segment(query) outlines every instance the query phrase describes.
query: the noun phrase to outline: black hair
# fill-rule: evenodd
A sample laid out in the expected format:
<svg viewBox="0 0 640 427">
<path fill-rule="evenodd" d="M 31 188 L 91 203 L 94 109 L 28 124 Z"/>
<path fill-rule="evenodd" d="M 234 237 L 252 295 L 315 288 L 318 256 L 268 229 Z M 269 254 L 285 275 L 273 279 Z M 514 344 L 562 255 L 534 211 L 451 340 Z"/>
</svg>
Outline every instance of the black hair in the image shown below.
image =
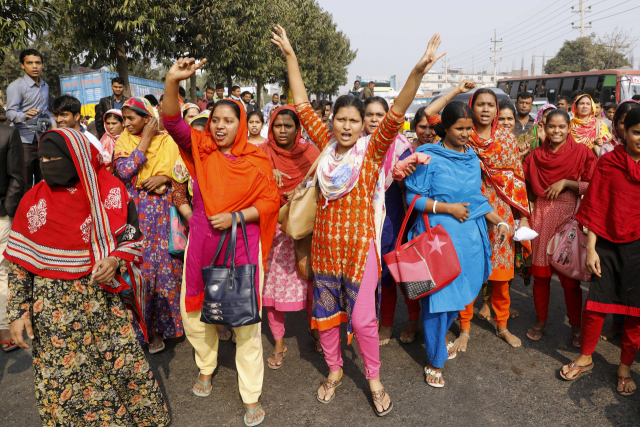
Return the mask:
<svg viewBox="0 0 640 427">
<path fill-rule="evenodd" d="M 224 90 L 224 84 L 220 83 L 217 83 L 215 86 L 216 91 L 217 89 L 221 89 Z"/>
<path fill-rule="evenodd" d="M 364 106 L 365 110 L 371 104 L 375 102 L 380 103 L 387 114 L 389 110 L 389 108 L 388 104 L 385 99 L 379 96 L 374 96 L 367 98 L 364 102 Z"/>
<path fill-rule="evenodd" d="M 317 100 L 317 99 L 311 102 L 311 107 L 312 107 L 314 111 L 320 110 L 324 110 L 324 102 L 321 100 Z"/>
<path fill-rule="evenodd" d="M 179 95 L 183 97 L 186 97 L 186 93 L 185 89 L 181 86 L 179 86 Z"/>
<path fill-rule="evenodd" d="M 603 109 L 606 111 L 610 109 L 614 109 L 614 111 L 617 107 L 618 106 L 616 102 L 608 102 L 603 105 Z"/>
<path fill-rule="evenodd" d="M 602 99 L 596 98 L 593 99 L 593 100 L 596 105 L 600 105 L 602 106 L 603 104 L 601 100 Z"/>
<path fill-rule="evenodd" d="M 245 91 L 241 93 L 241 98 L 245 96 L 246 94 L 250 94 L 251 96 L 251 92 L 247 91 Z"/>
<path fill-rule="evenodd" d="M 359 83 L 360 85 L 360 81 L 358 80 L 357 79 L 354 83 L 355 86 L 355 83 Z"/>
<path fill-rule="evenodd" d="M 148 94 L 143 97 L 148 100 L 154 107 L 158 105 L 158 101 L 155 96 L 151 94 Z"/>
<path fill-rule="evenodd" d="M 444 107 L 441 118 L 442 121 L 435 126 L 435 133 L 442 139 L 444 139 L 446 134 L 446 130 L 456 123 L 460 119 L 468 118 L 473 119 L 473 111 L 467 104 L 460 101 L 451 101 Z"/>
<path fill-rule="evenodd" d="M 163 93 L 160 97 L 159 102 L 162 102 L 164 97 L 164 95 Z"/>
<path fill-rule="evenodd" d="M 200 126 L 206 128 L 208 121 L 208 117 L 201 117 L 193 120 L 190 124 L 191 127 L 198 126 Z"/>
<path fill-rule="evenodd" d="M 636 102 L 627 102 L 622 104 L 621 104 L 619 108 L 617 108 L 612 120 L 613 126 L 617 126 L 618 123 L 622 116 L 626 114 L 631 110 L 633 109 L 640 108 L 640 104 Z M 625 120 L 626 122 L 626 118 L 625 116 Z"/>
<path fill-rule="evenodd" d="M 625 130 L 627 130 L 636 125 L 640 123 L 640 109 L 636 108 L 631 108 L 633 109 L 629 110 L 624 120 Z"/>
<path fill-rule="evenodd" d="M 295 125 L 296 131 L 301 128 L 300 127 L 300 121 L 296 113 L 295 112 L 288 109 L 282 109 L 284 110 L 280 110 L 274 118 L 273 120 L 275 121 L 275 117 L 276 118 L 281 115 L 286 115 L 290 116 L 293 120 Z"/>
<path fill-rule="evenodd" d="M 485 88 L 481 88 L 474 92 L 471 99 L 472 99 L 471 105 L 473 106 L 475 103 L 479 95 L 484 94 L 489 94 L 493 96 L 497 106 L 498 104 L 498 100 L 496 94 L 491 89 Z"/>
<path fill-rule="evenodd" d="M 524 91 L 517 94 L 516 101 L 518 101 L 521 99 L 533 99 L 534 97 L 532 93 Z"/>
<path fill-rule="evenodd" d="M 105 123 L 107 119 L 114 118 L 118 120 L 122 125 L 123 123 L 123 117 L 120 116 L 120 115 L 113 113 L 109 113 L 105 115 L 104 119 Z"/>
<path fill-rule="evenodd" d="M 365 109 L 363 101 L 356 97 L 351 95 L 343 95 L 338 97 L 333 108 L 333 112 L 334 118 L 340 108 L 346 108 L 353 107 L 357 109 L 360 114 L 362 120 L 364 121 Z"/>
<path fill-rule="evenodd" d="M 551 110 L 546 117 L 546 124 L 550 123 L 552 117 L 556 115 L 560 115 L 567 123 L 568 124 L 570 124 L 571 119 L 569 113 L 562 109 L 558 108 Z"/>
<path fill-rule="evenodd" d="M 571 105 L 572 102 L 570 97 L 565 95 L 562 95 L 558 97 L 558 103 L 560 100 L 564 100 L 568 103 L 567 104 Z"/>
<path fill-rule="evenodd" d="M 635 101 L 640 101 L 640 94 L 635 94 L 637 95 L 633 95 L 631 99 Z"/>
<path fill-rule="evenodd" d="M 238 89 L 240 89 L 240 87 L 236 85 L 235 85 L 231 87 L 231 92 L 233 92 Z"/>
<path fill-rule="evenodd" d="M 205 88 L 205 92 L 208 90 L 215 91 L 215 89 L 214 88 L 210 86 L 206 86 Z"/>
<path fill-rule="evenodd" d="M 218 107 L 223 106 L 231 106 L 234 111 L 236 116 L 239 120 L 242 116 L 241 111 L 239 105 L 235 102 L 231 100 L 225 99 L 224 99 L 215 103 L 214 108 L 211 114 L 213 114 Z"/>
<path fill-rule="evenodd" d="M 65 112 L 71 112 L 73 115 L 81 113 L 81 102 L 76 98 L 70 95 L 66 94 L 55 99 L 52 104 L 51 108 L 51 112 L 54 114 Z"/>
<path fill-rule="evenodd" d="M 586 92 L 582 90 L 574 90 L 571 95 L 571 99 L 575 99 L 578 97 L 583 96 L 581 95 L 586 95 Z"/>
<path fill-rule="evenodd" d="M 503 100 L 499 102 L 498 107 L 499 105 L 499 110 L 502 111 L 506 109 L 508 109 L 512 111 L 515 118 L 516 112 L 515 106 L 509 101 L 507 100 Z"/>
<path fill-rule="evenodd" d="M 256 110 L 254 110 L 247 115 L 247 123 L 254 115 L 257 116 L 258 116 L 262 124 L 264 124 L 264 118 L 262 113 Z"/>
<path fill-rule="evenodd" d="M 214 101 L 208 101 L 207 104 L 206 109 L 208 109 L 215 105 L 216 102 Z"/>
<path fill-rule="evenodd" d="M 284 94 L 282 94 L 281 93 L 280 98 L 282 98 L 286 99 L 288 97 Z"/>
<path fill-rule="evenodd" d="M 199 107 L 195 106 L 191 106 L 193 107 L 186 108 L 182 113 L 183 120 L 186 116 L 188 111 L 193 108 L 198 108 L 199 111 Z"/>
<path fill-rule="evenodd" d="M 111 81 L 112 84 L 115 83 L 122 85 L 126 85 L 125 84 L 124 78 L 118 76 L 111 79 Z"/>
<path fill-rule="evenodd" d="M 426 106 L 424 106 L 419 108 L 416 112 L 414 117 L 410 124 L 411 131 L 415 131 L 416 129 L 417 124 L 425 117 L 425 112 Z"/>
<path fill-rule="evenodd" d="M 21 64 L 24 64 L 25 58 L 30 55 L 34 56 L 38 56 L 40 58 L 41 62 L 44 62 L 43 56 L 38 50 L 34 49 L 27 49 L 20 52 L 19 59 Z"/>
</svg>

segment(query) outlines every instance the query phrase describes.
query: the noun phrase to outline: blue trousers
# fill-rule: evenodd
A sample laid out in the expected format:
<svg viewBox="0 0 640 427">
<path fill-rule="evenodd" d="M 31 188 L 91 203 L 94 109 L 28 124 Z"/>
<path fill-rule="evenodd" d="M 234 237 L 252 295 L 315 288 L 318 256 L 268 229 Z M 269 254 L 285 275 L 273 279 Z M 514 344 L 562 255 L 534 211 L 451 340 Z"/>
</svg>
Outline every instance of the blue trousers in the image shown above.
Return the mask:
<svg viewBox="0 0 640 427">
<path fill-rule="evenodd" d="M 448 352 L 446 346 L 446 336 L 447 332 L 457 316 L 459 312 L 457 311 L 438 313 L 429 313 L 429 297 L 421 298 L 423 322 L 423 331 L 425 347 L 429 364 L 435 368 L 442 368 L 448 358 Z"/>
</svg>

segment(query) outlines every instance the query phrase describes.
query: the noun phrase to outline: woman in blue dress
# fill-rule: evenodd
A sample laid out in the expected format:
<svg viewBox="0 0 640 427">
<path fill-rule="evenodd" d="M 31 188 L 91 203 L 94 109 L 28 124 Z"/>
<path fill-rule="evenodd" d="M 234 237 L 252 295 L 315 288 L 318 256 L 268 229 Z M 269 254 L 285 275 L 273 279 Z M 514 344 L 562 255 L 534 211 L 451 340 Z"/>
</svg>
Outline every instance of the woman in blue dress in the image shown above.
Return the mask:
<svg viewBox="0 0 640 427">
<path fill-rule="evenodd" d="M 441 370 L 449 356 L 445 339 L 448 330 L 460 310 L 475 299 L 483 283 L 491 273 L 491 247 L 488 236 L 486 220 L 499 226 L 498 250 L 505 243 L 511 230 L 498 214 L 494 212 L 487 199 L 481 194 L 481 174 L 480 163 L 474 151 L 466 147 L 473 125 L 473 111 L 463 102 L 452 101 L 443 109 L 442 122 L 436 125 L 436 133 L 442 139 L 439 143 L 422 145 L 416 151 L 432 156 L 428 165 L 417 165 L 414 173 L 405 179 L 407 190 L 407 203 L 411 203 L 415 196 L 420 196 L 415 206 L 418 211 L 427 212 L 431 227 L 441 224 L 451 237 L 461 266 L 461 273 L 454 281 L 444 288 L 421 299 L 425 345 L 428 361 L 425 371 L 427 385 L 435 387 L 444 387 Z M 420 214 L 408 234 L 411 239 L 427 230 Z"/>
</svg>

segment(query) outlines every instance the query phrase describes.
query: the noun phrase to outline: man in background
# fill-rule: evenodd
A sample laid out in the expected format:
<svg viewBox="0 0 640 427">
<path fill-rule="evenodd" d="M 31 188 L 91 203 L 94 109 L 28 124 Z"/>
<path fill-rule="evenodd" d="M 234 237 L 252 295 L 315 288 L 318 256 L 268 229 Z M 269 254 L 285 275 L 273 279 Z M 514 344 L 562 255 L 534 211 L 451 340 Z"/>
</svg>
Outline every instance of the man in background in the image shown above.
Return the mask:
<svg viewBox="0 0 640 427">
<path fill-rule="evenodd" d="M 274 93 L 271 98 L 271 102 L 266 104 L 263 110 L 263 115 L 266 122 L 268 122 L 272 111 L 273 110 L 279 107 L 279 95 L 276 93 Z"/>
<path fill-rule="evenodd" d="M 229 98 L 237 101 L 242 102 L 241 98 L 240 97 L 241 93 L 241 89 L 239 86 L 235 85 L 231 87 Z"/>
<path fill-rule="evenodd" d="M 363 89 L 360 84 L 360 81 L 356 80 L 353 87 L 350 92 L 350 95 L 354 96 L 360 99 L 363 99 Z"/>
<path fill-rule="evenodd" d="M 558 100 L 557 107 L 567 112 L 570 112 L 571 104 L 571 100 L 568 96 L 562 95 L 558 97 Z"/>
<path fill-rule="evenodd" d="M 224 84 L 220 83 L 217 83 L 215 87 L 215 95 L 213 99 L 214 102 L 217 102 L 225 98 L 224 93 Z"/>
<path fill-rule="evenodd" d="M 124 89 L 124 79 L 120 76 L 112 78 L 111 85 L 112 94 L 107 97 L 101 98 L 95 109 L 96 119 L 96 127 L 98 139 L 101 139 L 105 132 L 103 115 L 110 109 L 121 109 L 123 104 L 129 98 L 123 95 Z"/>
<path fill-rule="evenodd" d="M 241 95 L 242 102 L 245 108 L 246 113 L 247 115 L 252 112 L 257 110 L 257 106 L 252 102 L 253 100 L 251 92 L 247 91 L 243 91 Z"/>
<path fill-rule="evenodd" d="M 39 139 L 43 132 L 55 126 L 53 117 L 49 111 L 49 86 L 41 77 L 43 66 L 43 55 L 35 49 L 28 49 L 21 52 L 19 56 L 20 63 L 25 75 L 12 82 L 7 89 L 7 109 L 6 114 L 7 118 L 19 132 L 24 152 L 23 180 L 25 184 L 25 190 L 29 189 L 36 183 L 42 180 L 42 175 L 37 152 Z"/>
<path fill-rule="evenodd" d="M 288 104 L 287 96 L 285 94 L 281 94 L 280 97 L 280 105 L 282 105 L 283 106 Z"/>
<path fill-rule="evenodd" d="M 207 109 L 207 104 L 212 101 L 214 101 L 214 97 L 216 96 L 215 90 L 212 88 L 207 86 L 205 89 L 204 99 L 200 100 L 195 104 L 201 109 L 199 110 L 203 111 Z"/>
<path fill-rule="evenodd" d="M 517 95 L 516 102 L 516 108 L 517 112 L 516 116 L 515 125 L 513 131 L 514 135 L 521 135 L 529 132 L 533 126 L 535 119 L 530 114 L 533 104 L 533 95 L 528 92 L 521 92 Z"/>
<path fill-rule="evenodd" d="M 57 98 L 56 98 L 52 105 L 52 113 L 59 128 L 69 128 L 74 129 L 82 133 L 90 142 L 93 145 L 102 153 L 102 145 L 99 140 L 90 133 L 81 125 L 80 118 L 81 104 L 78 99 L 70 95 L 63 95 Z"/>
<path fill-rule="evenodd" d="M 375 83 L 372 81 L 371 80 L 368 84 L 368 85 L 363 91 L 363 95 L 362 99 L 365 100 L 373 96 L 374 96 Z"/>
</svg>

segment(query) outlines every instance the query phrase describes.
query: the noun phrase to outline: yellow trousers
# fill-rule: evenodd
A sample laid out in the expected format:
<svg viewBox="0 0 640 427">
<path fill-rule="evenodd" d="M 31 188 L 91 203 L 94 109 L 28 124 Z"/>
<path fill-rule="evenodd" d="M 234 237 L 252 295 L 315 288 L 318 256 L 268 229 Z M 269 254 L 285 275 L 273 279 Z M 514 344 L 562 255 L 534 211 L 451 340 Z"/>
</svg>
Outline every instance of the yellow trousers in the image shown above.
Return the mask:
<svg viewBox="0 0 640 427">
<path fill-rule="evenodd" d="M 257 403 L 262 391 L 264 372 L 263 350 L 261 332 L 261 323 L 250 325 L 234 328 L 236 335 L 236 367 L 238 374 L 239 391 L 244 404 Z M 188 340 L 195 350 L 195 358 L 201 374 L 206 375 L 211 375 L 217 366 L 219 340 L 216 325 L 206 324 L 200 321 L 201 311 L 186 312 L 185 304 L 186 286 L 186 276 L 183 271 L 183 276 L 180 300 L 180 307 L 184 329 Z M 264 274 L 261 262 L 258 262 L 260 285 L 260 292 L 262 292 Z M 187 259 L 187 254 L 185 249 L 185 262 Z"/>
</svg>

